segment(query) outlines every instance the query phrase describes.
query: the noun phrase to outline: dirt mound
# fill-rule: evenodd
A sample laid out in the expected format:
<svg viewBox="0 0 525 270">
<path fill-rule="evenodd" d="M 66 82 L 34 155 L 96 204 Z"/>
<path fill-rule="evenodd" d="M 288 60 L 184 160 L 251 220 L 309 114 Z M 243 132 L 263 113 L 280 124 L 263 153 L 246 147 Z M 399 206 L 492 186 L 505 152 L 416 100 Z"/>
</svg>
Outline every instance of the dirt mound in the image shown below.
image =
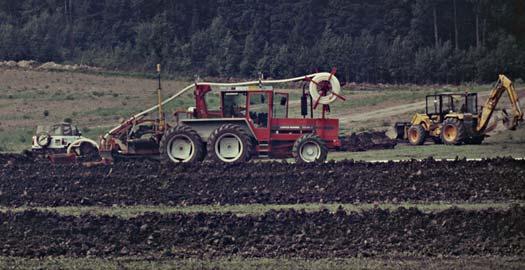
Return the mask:
<svg viewBox="0 0 525 270">
<path fill-rule="evenodd" d="M 375 132 L 370 132 L 352 133 L 351 135 L 341 138 L 342 147 L 341 148 L 342 151 L 354 151 L 352 152 L 360 151 L 364 151 L 376 149 L 393 149 L 397 144 L 396 140 L 389 138 L 384 131 L 373 131 Z"/>
<path fill-rule="evenodd" d="M 54 62 L 47 62 L 43 64 L 33 60 L 22 60 L 17 62 L 15 61 L 0 61 L 0 67 L 16 68 L 27 69 L 31 69 L 57 71 L 99 71 L 102 69 L 100 68 L 86 65 L 82 64 L 75 64 L 71 65 L 65 64 L 58 64 Z"/>
<path fill-rule="evenodd" d="M 113 165 L 88 168 L 78 165 L 53 165 L 45 163 L 7 163 L 0 166 L 0 206 L 22 206 L 113 205 L 144 205 L 237 204 L 260 203 L 264 204 L 325 203 L 401 202 L 405 201 L 420 202 L 438 201 L 471 202 L 525 200 L 525 162 L 511 159 L 495 159 L 471 162 L 464 160 L 448 162 L 429 159 L 424 161 L 415 161 L 380 163 L 369 163 L 348 161 L 319 164 L 293 164 L 273 162 L 263 162 L 240 164 L 185 164 L 167 169 L 154 162 L 124 162 Z"/>
<path fill-rule="evenodd" d="M 471 211 L 452 209 L 436 213 L 424 213 L 412 208 L 392 211 L 377 209 L 359 213 L 339 210 L 335 213 L 324 211 L 309 213 L 291 210 L 271 211 L 261 216 L 237 216 L 229 214 L 165 214 L 151 213 L 129 219 L 123 219 L 107 216 L 61 216 L 53 213 L 33 211 L 0 213 L 0 255 L 5 256 L 27 256 L 31 257 L 52 256 L 141 256 L 212 257 L 234 255 L 246 257 L 273 257 L 288 256 L 312 258 L 358 256 L 373 256 L 377 254 L 400 253 L 428 256 L 445 255 L 525 255 L 525 209 L 517 206 L 508 210 L 500 211 L 493 210 Z"/>
</svg>

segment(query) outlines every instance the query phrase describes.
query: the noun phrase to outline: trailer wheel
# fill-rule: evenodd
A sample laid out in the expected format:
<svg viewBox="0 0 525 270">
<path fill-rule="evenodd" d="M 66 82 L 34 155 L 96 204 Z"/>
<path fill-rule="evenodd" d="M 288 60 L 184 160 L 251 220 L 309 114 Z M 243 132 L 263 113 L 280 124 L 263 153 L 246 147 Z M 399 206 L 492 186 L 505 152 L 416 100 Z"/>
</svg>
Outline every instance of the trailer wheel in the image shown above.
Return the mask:
<svg viewBox="0 0 525 270">
<path fill-rule="evenodd" d="M 252 138 L 241 126 L 232 124 L 224 124 L 215 130 L 210 136 L 207 143 L 208 159 L 215 161 L 230 163 L 243 162 L 249 161 L 252 155 L 254 148 Z"/>
<path fill-rule="evenodd" d="M 168 130 L 161 139 L 159 146 L 160 157 L 163 162 L 168 163 L 189 163 L 202 161 L 204 157 L 204 149 L 201 137 L 192 129 L 188 126 L 182 125 L 178 125 Z"/>
<path fill-rule="evenodd" d="M 296 140 L 293 146 L 292 153 L 296 163 L 309 163 L 316 162 L 321 163 L 326 161 L 327 157 L 328 150 L 324 142 L 317 135 L 313 134 L 306 134 Z"/>
<path fill-rule="evenodd" d="M 465 138 L 465 128 L 462 122 L 461 122 L 457 119 L 453 118 L 449 118 L 444 121 L 442 127 L 441 138 L 444 144 L 451 145 L 457 145 L 463 143 L 463 142 Z"/>
<path fill-rule="evenodd" d="M 408 139 L 411 145 L 423 145 L 426 139 L 426 131 L 423 126 L 418 124 L 419 125 L 414 125 L 409 128 L 408 131 Z"/>
</svg>

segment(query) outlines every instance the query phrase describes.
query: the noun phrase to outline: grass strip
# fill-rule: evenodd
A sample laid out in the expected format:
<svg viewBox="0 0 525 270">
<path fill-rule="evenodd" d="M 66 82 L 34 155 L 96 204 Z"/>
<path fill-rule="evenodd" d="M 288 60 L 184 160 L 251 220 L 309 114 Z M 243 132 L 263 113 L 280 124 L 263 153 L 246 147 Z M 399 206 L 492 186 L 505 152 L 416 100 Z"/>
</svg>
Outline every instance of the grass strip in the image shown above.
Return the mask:
<svg viewBox="0 0 525 270">
<path fill-rule="evenodd" d="M 51 211 L 63 215 L 67 215 L 78 216 L 86 214 L 95 215 L 105 215 L 116 216 L 122 218 L 132 218 L 150 212 L 154 212 L 163 214 L 178 213 L 183 213 L 187 214 L 196 213 L 230 213 L 241 216 L 246 215 L 261 215 L 269 211 L 274 210 L 288 209 L 303 210 L 309 212 L 314 212 L 326 209 L 331 212 L 335 212 L 340 207 L 349 212 L 354 211 L 359 212 L 377 208 L 394 210 L 400 207 L 409 208 L 414 207 L 424 212 L 439 212 L 450 208 L 455 207 L 467 210 L 481 210 L 491 208 L 503 210 L 517 204 L 524 206 L 525 202 L 516 202 L 496 203 L 492 202 L 480 203 L 460 203 L 438 202 L 436 203 L 382 203 L 372 204 L 368 203 L 360 204 L 315 203 L 295 204 L 249 204 L 227 205 L 201 205 L 179 206 L 154 206 L 148 205 L 126 206 L 114 206 L 110 207 L 98 206 L 72 206 L 50 207 L 0 207 L 0 211 L 4 212 L 9 211 L 17 212 L 32 209 L 42 211 Z"/>
</svg>

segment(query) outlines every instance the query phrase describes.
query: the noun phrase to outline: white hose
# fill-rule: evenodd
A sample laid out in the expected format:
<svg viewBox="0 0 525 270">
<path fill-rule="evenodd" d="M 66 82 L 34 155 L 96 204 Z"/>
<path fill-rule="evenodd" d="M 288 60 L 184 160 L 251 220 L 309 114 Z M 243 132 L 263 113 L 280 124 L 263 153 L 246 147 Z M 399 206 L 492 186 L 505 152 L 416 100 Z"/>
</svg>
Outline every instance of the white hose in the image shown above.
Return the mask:
<svg viewBox="0 0 525 270">
<path fill-rule="evenodd" d="M 313 101 L 318 101 L 319 104 L 323 104 L 327 105 L 333 102 L 338 98 L 333 93 L 340 95 L 341 91 L 340 84 L 337 78 L 333 75 L 329 73 L 325 72 L 323 73 L 318 73 L 312 78 L 312 82 L 310 82 L 309 88 L 309 92 L 312 97 Z M 320 97 L 319 89 L 316 83 L 323 81 L 328 81 L 329 79 L 331 86 L 331 91 L 328 95 Z"/>
<path fill-rule="evenodd" d="M 303 76 L 286 79 L 276 80 L 263 80 L 234 83 L 221 83 L 205 82 L 201 82 L 194 84 L 189 85 L 175 94 L 170 97 L 162 102 L 161 104 L 164 105 L 169 102 L 183 94 L 190 89 L 198 85 L 221 86 L 225 87 L 240 86 L 256 85 L 261 84 L 275 84 L 299 81 L 309 78 L 318 82 L 329 79 L 331 74 L 325 72 L 323 73 L 316 73 Z M 332 87 L 332 91 L 337 94 L 341 93 L 340 92 L 340 85 L 338 79 L 332 75 L 330 82 Z M 135 115 L 127 120 L 130 121 L 136 119 L 144 115 L 157 109 L 158 105 L 152 107 Z M 334 101 L 337 97 L 332 94 L 324 97 L 323 96 L 319 102 L 322 104 L 328 104 Z M 319 93 L 317 91 L 316 85 L 311 82 L 310 85 L 310 93 L 315 101 L 319 97 Z M 112 133 L 116 131 L 123 126 L 125 122 L 112 129 L 103 136 L 106 138 Z M 312 95 L 313 92 L 318 95 L 316 96 Z M 312 87 L 316 90 L 312 92 Z M 327 102 L 329 103 L 322 103 Z"/>
</svg>

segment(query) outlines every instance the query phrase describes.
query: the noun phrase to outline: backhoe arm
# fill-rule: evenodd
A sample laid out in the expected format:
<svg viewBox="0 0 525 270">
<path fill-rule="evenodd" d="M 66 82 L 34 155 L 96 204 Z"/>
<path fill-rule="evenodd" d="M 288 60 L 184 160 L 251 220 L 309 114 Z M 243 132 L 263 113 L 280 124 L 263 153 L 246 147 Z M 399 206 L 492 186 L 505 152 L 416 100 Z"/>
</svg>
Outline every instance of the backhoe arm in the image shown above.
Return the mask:
<svg viewBox="0 0 525 270">
<path fill-rule="evenodd" d="M 487 100 L 484 105 L 480 115 L 477 127 L 477 131 L 481 133 L 484 132 L 488 125 L 489 120 L 494 112 L 499 100 L 504 92 L 507 92 L 512 108 L 512 113 L 510 116 L 504 111 L 505 115 L 504 124 L 508 129 L 513 130 L 517 127 L 520 121 L 523 121 L 523 113 L 520 106 L 519 101 L 518 95 L 515 89 L 511 80 L 504 75 L 499 75 L 499 78 L 495 86 L 492 90 Z"/>
</svg>

